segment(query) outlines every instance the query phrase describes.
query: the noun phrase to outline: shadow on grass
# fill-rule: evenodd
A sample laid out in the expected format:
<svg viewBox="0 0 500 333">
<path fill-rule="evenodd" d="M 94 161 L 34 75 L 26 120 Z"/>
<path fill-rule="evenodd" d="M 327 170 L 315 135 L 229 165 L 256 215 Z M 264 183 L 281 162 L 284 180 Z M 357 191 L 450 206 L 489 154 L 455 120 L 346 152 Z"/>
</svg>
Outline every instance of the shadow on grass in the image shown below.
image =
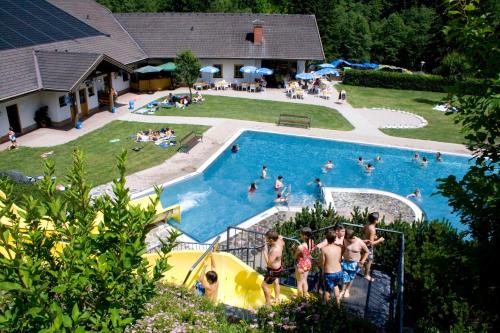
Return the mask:
<svg viewBox="0 0 500 333">
<path fill-rule="evenodd" d="M 432 100 L 424 98 L 415 98 L 412 100 L 418 103 L 431 105 L 435 105 L 443 102 L 443 100 Z"/>
</svg>

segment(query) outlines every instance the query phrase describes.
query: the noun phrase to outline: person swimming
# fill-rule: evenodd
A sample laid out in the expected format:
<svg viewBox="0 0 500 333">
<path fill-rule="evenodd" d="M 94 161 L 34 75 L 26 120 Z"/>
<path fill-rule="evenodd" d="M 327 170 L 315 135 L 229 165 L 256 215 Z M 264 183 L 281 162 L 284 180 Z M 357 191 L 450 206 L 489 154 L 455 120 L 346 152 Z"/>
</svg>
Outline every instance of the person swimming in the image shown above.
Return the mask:
<svg viewBox="0 0 500 333">
<path fill-rule="evenodd" d="M 268 178 L 267 175 L 267 168 L 264 164 L 262 167 L 261 173 L 261 177 L 262 179 L 266 179 Z"/>
<path fill-rule="evenodd" d="M 320 179 L 321 178 L 317 178 L 315 179 L 315 183 L 319 189 L 320 188 L 323 186 L 323 185 Z"/>
<path fill-rule="evenodd" d="M 437 152 L 436 155 L 436 161 L 441 162 L 443 161 L 442 156 L 443 155 L 439 152 Z"/>
<path fill-rule="evenodd" d="M 274 187 L 275 191 L 278 191 L 284 186 L 283 182 L 283 178 L 280 174 L 280 176 L 278 176 L 275 182 L 275 186 Z"/>
<path fill-rule="evenodd" d="M 288 196 L 284 196 L 280 193 L 277 193 L 276 197 L 274 201 L 276 202 L 274 203 L 280 203 L 287 202 L 288 200 Z"/>
<path fill-rule="evenodd" d="M 406 196 L 408 198 L 417 198 L 417 199 L 421 198 L 421 192 L 419 188 L 417 188 L 414 192 Z"/>
<path fill-rule="evenodd" d="M 324 169 L 327 170 L 332 170 L 334 166 L 332 161 L 330 160 L 328 160 L 324 166 Z"/>
<path fill-rule="evenodd" d="M 415 152 L 415 153 L 412 159 L 414 161 L 418 161 L 420 157 L 418 152 Z"/>
<path fill-rule="evenodd" d="M 375 169 L 373 165 L 369 163 L 368 163 L 365 168 L 365 173 L 370 173 Z"/>
<path fill-rule="evenodd" d="M 421 165 L 423 166 L 427 166 L 428 164 L 428 160 L 425 156 L 422 158 Z"/>
<path fill-rule="evenodd" d="M 233 153 L 237 153 L 239 150 L 239 148 L 237 144 L 233 144 L 232 149 L 231 147 L 231 152 Z"/>
<path fill-rule="evenodd" d="M 364 163 L 363 157 L 361 156 L 359 156 L 357 162 L 359 165 L 363 165 Z"/>
<path fill-rule="evenodd" d="M 255 193 L 257 189 L 256 183 L 254 182 L 252 182 L 248 190 L 249 193 Z"/>
<path fill-rule="evenodd" d="M 382 162 L 382 157 L 381 159 L 380 155 L 376 155 L 376 157 L 374 159 L 375 162 Z"/>
</svg>

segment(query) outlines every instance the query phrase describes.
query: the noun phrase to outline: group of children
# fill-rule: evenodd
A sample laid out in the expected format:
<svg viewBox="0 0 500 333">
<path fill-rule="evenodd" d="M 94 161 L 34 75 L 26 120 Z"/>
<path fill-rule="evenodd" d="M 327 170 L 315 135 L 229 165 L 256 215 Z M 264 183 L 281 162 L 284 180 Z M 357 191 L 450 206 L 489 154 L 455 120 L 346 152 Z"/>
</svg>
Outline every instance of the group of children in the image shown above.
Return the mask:
<svg viewBox="0 0 500 333">
<path fill-rule="evenodd" d="M 294 248 L 294 254 L 296 261 L 295 267 L 298 295 L 308 297 L 308 275 L 314 265 L 319 266 L 321 277 L 321 284 L 326 302 L 334 297 L 339 305 L 342 298 L 350 298 L 350 289 L 358 271 L 363 268 L 365 278 L 371 282 L 375 280 L 370 275 L 373 258 L 373 247 L 385 241 L 383 237 L 376 237 L 376 226 L 379 221 L 379 214 L 375 212 L 369 215 L 369 222 L 363 229 L 364 239 L 358 238 L 352 229 L 345 229 L 343 225 L 336 225 L 334 229 L 328 230 L 323 241 L 316 245 L 312 239 L 313 233 L 309 226 L 302 229 L 300 235 L 302 243 Z M 267 267 L 267 271 L 262 284 L 262 288 L 267 305 L 272 301 L 269 285 L 274 285 L 274 300 L 279 300 L 280 290 L 279 279 L 284 270 L 282 257 L 285 246 L 284 239 L 275 230 L 271 230 L 266 233 L 266 242 L 263 254 Z M 320 252 L 319 261 L 312 258 L 312 253 Z"/>
<path fill-rule="evenodd" d="M 168 128 L 162 128 L 159 130 L 151 130 L 151 129 L 143 131 L 140 131 L 136 133 L 135 138 L 136 142 L 146 142 L 150 141 L 167 140 L 171 140 L 175 137 L 174 133 L 175 133 L 173 129 L 166 127 Z"/>
</svg>

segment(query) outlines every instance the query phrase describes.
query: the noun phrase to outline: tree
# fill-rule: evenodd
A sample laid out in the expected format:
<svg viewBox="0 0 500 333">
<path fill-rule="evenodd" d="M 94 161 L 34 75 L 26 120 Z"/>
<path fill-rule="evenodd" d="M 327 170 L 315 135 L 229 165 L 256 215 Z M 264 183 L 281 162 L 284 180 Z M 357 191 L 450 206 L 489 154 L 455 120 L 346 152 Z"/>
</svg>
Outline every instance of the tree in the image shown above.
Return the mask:
<svg viewBox="0 0 500 333">
<path fill-rule="evenodd" d="M 83 164 L 83 153 L 77 149 L 73 154 L 74 163 L 67 177 L 68 189 L 61 194 L 55 196 L 54 163 L 47 160 L 45 174 L 40 186 L 45 198 L 39 201 L 27 196 L 17 204 L 20 209 L 17 215 L 12 212 L 13 202 L 11 198 L 12 184 L 2 183 L 0 187 L 7 196 L 0 198 L 0 273 L 0 332 L 50 332 L 121 331 L 142 314 L 146 302 L 156 293 L 155 284 L 168 268 L 166 255 L 174 246 L 177 233 L 172 233 L 164 244 L 153 268 L 144 257 L 146 232 L 152 227 L 152 221 L 156 214 L 155 208 L 158 203 L 158 197 L 145 209 L 129 205 L 128 190 L 125 186 L 125 151 L 118 159 L 119 177 L 113 183 L 114 198 L 104 196 L 93 201 L 89 198 L 90 185 L 86 182 Z M 10 225 L 3 224 L 5 220 L 10 221 Z"/>
<path fill-rule="evenodd" d="M 175 59 L 176 69 L 175 74 L 179 81 L 186 84 L 188 87 L 191 100 L 192 96 L 191 86 L 195 83 L 199 76 L 199 71 L 201 66 L 198 58 L 190 51 L 186 50 L 181 52 L 177 54 L 177 58 Z"/>
<path fill-rule="evenodd" d="M 480 12 L 479 0 L 470 1 L 450 1 L 449 13 L 450 19 L 445 31 L 448 41 L 456 46 L 457 51 L 462 53 L 477 76 L 489 76 L 486 92 L 481 96 L 469 96 L 458 84 L 453 102 L 459 110 L 455 116 L 455 122 L 462 125 L 468 141 L 468 146 L 475 158 L 474 163 L 460 180 L 453 175 L 441 180 L 438 188 L 441 194 L 448 198 L 449 203 L 459 215 L 462 223 L 467 226 L 469 235 L 476 243 L 470 274 L 477 276 L 478 284 L 471 286 L 476 289 L 476 304 L 487 314 L 482 319 L 489 324 L 493 331 L 498 330 L 499 322 L 499 315 L 497 310 L 500 306 L 500 284 L 496 271 L 498 260 L 495 254 L 500 253 L 500 223 L 498 219 L 500 208 L 500 148 L 498 136 L 500 132 L 500 85 L 498 63 L 500 59 L 500 50 L 498 46 L 498 35 L 499 21 L 487 12 Z"/>
</svg>

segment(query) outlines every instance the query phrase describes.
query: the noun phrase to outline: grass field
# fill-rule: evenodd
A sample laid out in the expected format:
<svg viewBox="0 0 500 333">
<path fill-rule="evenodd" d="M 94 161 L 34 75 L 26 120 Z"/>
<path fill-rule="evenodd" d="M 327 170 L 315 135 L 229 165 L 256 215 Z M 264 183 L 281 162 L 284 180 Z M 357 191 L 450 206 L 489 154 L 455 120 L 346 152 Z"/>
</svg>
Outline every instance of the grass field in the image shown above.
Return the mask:
<svg viewBox="0 0 500 333">
<path fill-rule="evenodd" d="M 237 119 L 272 123 L 276 123 L 281 113 L 311 116 L 311 127 L 341 130 L 353 130 L 352 125 L 341 115 L 336 110 L 326 107 L 293 103 L 226 97 L 204 95 L 205 100 L 203 103 L 191 105 L 184 110 L 173 108 L 161 108 L 155 115 L 162 116 L 210 117 Z M 164 101 L 164 98 L 159 99 Z"/>
<path fill-rule="evenodd" d="M 418 129 L 383 129 L 382 131 L 389 135 L 403 137 L 454 143 L 465 143 L 464 134 L 460 132 L 461 126 L 453 123 L 453 116 L 448 116 L 441 112 L 431 109 L 435 104 L 442 104 L 446 97 L 445 93 L 375 88 L 344 85 L 339 85 L 338 88 L 347 90 L 349 104 L 355 107 L 382 107 L 412 112 L 425 118 L 429 122 L 426 127 Z"/>
<path fill-rule="evenodd" d="M 40 155 L 45 152 L 54 151 L 51 157 L 56 165 L 56 174 L 58 178 L 63 177 L 72 162 L 72 152 L 75 147 L 80 147 L 85 153 L 86 158 L 85 163 L 89 182 L 93 185 L 98 185 L 109 182 L 119 174 L 116 168 L 116 156 L 124 149 L 128 150 L 127 169 L 127 174 L 131 174 L 160 164 L 175 154 L 178 146 L 164 148 L 157 146 L 152 142 L 137 143 L 129 137 L 143 129 L 157 129 L 168 126 L 168 124 L 128 122 L 124 121 L 113 121 L 107 125 L 66 144 L 51 147 L 35 148 L 23 147 L 10 151 L 0 151 L 0 171 L 19 170 L 25 175 L 34 176 L 43 175 L 43 160 Z M 204 131 L 209 127 L 190 125 L 177 125 L 173 126 L 177 138 L 181 138 L 191 130 Z M 133 151 L 133 147 L 143 147 L 139 152 Z M 119 139 L 120 141 L 111 144 L 112 139 Z"/>
</svg>

